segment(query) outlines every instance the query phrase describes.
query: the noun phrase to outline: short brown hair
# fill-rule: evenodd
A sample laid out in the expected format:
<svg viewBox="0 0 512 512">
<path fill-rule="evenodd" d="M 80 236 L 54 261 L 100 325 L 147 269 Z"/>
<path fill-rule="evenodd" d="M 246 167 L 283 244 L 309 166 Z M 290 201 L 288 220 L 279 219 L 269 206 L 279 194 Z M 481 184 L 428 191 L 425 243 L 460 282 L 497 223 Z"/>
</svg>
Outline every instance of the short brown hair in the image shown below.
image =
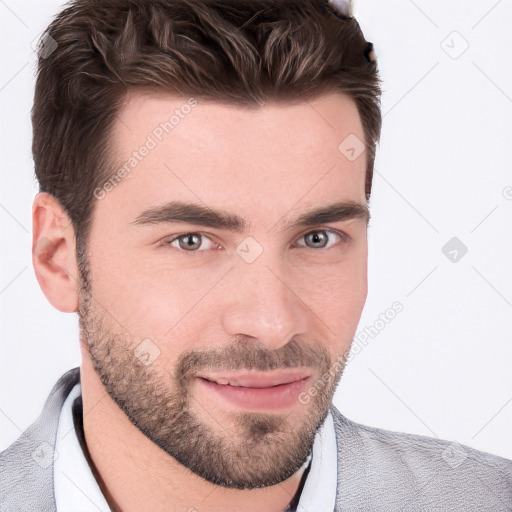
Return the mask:
<svg viewBox="0 0 512 512">
<path fill-rule="evenodd" d="M 376 61 L 368 58 L 369 47 L 355 18 L 340 18 L 329 8 L 326 0 L 73 0 L 55 18 L 43 34 L 42 40 L 51 41 L 39 54 L 34 103 L 32 111 L 33 135 L 32 151 L 40 190 L 51 194 L 57 198 L 70 217 L 76 234 L 79 262 L 89 232 L 94 203 L 94 190 L 108 179 L 114 164 L 111 157 L 109 135 L 127 92 L 139 88 L 221 102 L 253 109 L 268 101 L 301 101 L 335 89 L 348 94 L 356 103 L 365 133 L 367 167 L 365 190 L 367 201 L 370 196 L 376 147 L 381 132 L 380 87 Z"/>
</svg>

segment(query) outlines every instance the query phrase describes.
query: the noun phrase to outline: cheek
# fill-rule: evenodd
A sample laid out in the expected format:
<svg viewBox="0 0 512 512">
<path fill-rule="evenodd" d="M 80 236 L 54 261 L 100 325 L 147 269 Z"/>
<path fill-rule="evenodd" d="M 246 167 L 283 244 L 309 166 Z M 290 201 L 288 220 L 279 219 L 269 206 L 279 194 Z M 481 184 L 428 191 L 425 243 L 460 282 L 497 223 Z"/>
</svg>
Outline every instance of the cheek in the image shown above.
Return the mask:
<svg viewBox="0 0 512 512">
<path fill-rule="evenodd" d="M 310 292 L 307 296 L 307 302 L 313 310 L 322 319 L 336 332 L 343 333 L 356 327 L 361 315 L 366 300 L 367 290 L 367 281 L 365 277 L 354 274 L 337 275 L 335 273 L 323 281 L 317 280 L 316 290 Z"/>
<path fill-rule="evenodd" d="M 173 302 L 172 287 L 166 287 L 149 276 L 143 265 L 130 260 L 127 256 L 120 253 L 115 254 L 102 247 L 92 247 L 90 262 L 92 294 L 95 307 L 100 315 L 104 318 L 105 324 L 122 335 L 133 343 L 146 338 L 157 339 L 163 329 L 169 329 L 172 325 L 170 306 Z"/>
<path fill-rule="evenodd" d="M 352 342 L 366 301 L 368 287 L 367 272 L 367 259 L 362 252 L 357 258 L 351 258 L 336 264 L 332 265 L 310 267 L 307 271 L 295 274 L 295 289 L 297 294 L 312 311 L 312 319 L 327 339 L 332 339 L 334 344 L 338 345 L 343 344 L 344 348 Z"/>
<path fill-rule="evenodd" d="M 187 330 L 186 343 L 190 343 L 191 339 L 197 338 L 202 324 L 211 321 L 204 313 L 203 303 L 210 306 L 209 295 L 219 277 L 214 272 L 210 273 L 200 269 L 187 269 L 173 270 L 157 264 L 143 264 L 132 260 L 131 264 L 121 263 L 109 267 L 97 266 L 97 282 L 93 277 L 93 295 L 101 305 L 109 323 L 113 321 L 128 335 L 133 338 L 133 343 L 148 338 L 165 347 L 165 352 L 178 352 L 184 348 L 179 345 L 183 328 Z"/>
<path fill-rule="evenodd" d="M 363 306 L 367 292 L 367 245 L 363 243 L 357 243 L 349 250 L 343 253 L 328 257 L 307 261 L 294 260 L 293 280 L 303 293 L 318 301 L 325 301 L 326 305 L 350 306 L 351 303 L 357 308 Z"/>
</svg>

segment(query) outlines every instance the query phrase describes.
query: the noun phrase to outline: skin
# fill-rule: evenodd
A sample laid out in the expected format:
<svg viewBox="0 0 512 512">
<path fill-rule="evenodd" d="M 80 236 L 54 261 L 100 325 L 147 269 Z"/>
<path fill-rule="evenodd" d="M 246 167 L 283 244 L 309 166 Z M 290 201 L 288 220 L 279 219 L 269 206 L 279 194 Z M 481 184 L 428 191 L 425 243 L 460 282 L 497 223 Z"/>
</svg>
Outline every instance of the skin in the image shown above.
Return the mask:
<svg viewBox="0 0 512 512">
<path fill-rule="evenodd" d="M 319 380 L 350 347 L 367 297 L 367 223 L 362 217 L 293 229 L 286 224 L 308 210 L 343 200 L 365 204 L 366 154 L 351 162 L 337 148 L 350 133 L 364 141 L 363 127 L 353 100 L 334 91 L 310 101 L 291 104 L 268 104 L 254 111 L 201 101 L 137 166 L 95 204 L 84 272 L 79 274 L 73 228 L 57 200 L 45 193 L 37 194 L 33 207 L 34 267 L 39 284 L 49 301 L 60 311 L 80 313 L 81 375 L 85 437 L 97 480 L 113 511 L 186 510 L 235 512 L 283 511 L 297 490 L 302 474 L 301 467 L 325 416 L 344 368 L 337 367 L 334 377 L 305 404 L 297 400 L 289 408 L 253 411 L 237 407 L 213 396 L 196 378 L 199 370 L 247 368 L 263 370 L 295 366 L 309 372 L 308 386 Z M 113 129 L 114 155 L 122 165 L 160 123 L 187 99 L 133 91 L 129 94 Z M 242 233 L 182 222 L 138 225 L 132 223 L 142 211 L 174 200 L 188 201 L 231 212 L 246 220 L 248 227 Z M 248 237 L 255 239 L 264 252 L 249 264 L 235 250 Z M 144 365 L 135 355 L 143 339 L 155 359 Z M 189 233 L 205 233 L 195 251 L 186 250 L 191 238 L 174 239 Z M 327 246 L 312 241 L 310 233 L 318 233 Z M 345 242 L 335 232 L 349 236 Z"/>
</svg>

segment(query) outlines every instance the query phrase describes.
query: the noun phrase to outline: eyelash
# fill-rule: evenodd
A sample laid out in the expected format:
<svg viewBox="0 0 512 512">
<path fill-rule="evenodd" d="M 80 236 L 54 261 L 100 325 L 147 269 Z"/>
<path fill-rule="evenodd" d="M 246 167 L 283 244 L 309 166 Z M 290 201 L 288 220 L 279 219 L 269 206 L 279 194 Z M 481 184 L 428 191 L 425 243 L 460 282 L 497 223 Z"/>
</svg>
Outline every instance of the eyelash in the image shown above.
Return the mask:
<svg viewBox="0 0 512 512">
<path fill-rule="evenodd" d="M 345 244 L 350 242 L 350 237 L 344 233 L 336 230 L 328 229 L 323 229 L 319 228 L 308 232 L 300 236 L 299 240 L 313 233 L 323 232 L 333 234 L 339 236 L 340 242 Z M 187 232 L 174 236 L 172 239 L 166 240 L 161 244 L 165 247 L 170 247 L 173 243 L 186 236 L 191 235 L 199 235 L 208 239 L 214 243 L 211 239 L 206 233 L 200 232 Z M 199 253 L 206 251 L 201 249 L 188 251 L 182 249 L 178 247 L 173 247 L 181 252 L 186 253 Z M 302 245 L 298 247 L 307 248 L 318 251 L 326 251 L 332 249 L 332 247 L 328 248 L 321 248 L 315 249 Z"/>
</svg>

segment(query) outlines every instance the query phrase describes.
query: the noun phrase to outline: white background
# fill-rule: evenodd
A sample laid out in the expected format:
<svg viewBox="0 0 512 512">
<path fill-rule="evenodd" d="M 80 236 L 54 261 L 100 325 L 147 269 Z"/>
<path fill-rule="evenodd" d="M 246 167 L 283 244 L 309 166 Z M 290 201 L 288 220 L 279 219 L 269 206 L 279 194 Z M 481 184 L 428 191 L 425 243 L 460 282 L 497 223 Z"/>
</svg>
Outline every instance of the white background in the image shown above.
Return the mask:
<svg viewBox="0 0 512 512">
<path fill-rule="evenodd" d="M 512 144 L 512 1 L 359 0 L 354 11 L 368 40 L 374 43 L 384 84 L 382 141 L 377 156 L 371 204 L 372 219 L 369 230 L 369 296 L 357 333 L 374 325 L 379 316 L 398 300 L 404 307 L 350 362 L 333 402 L 349 419 L 373 426 L 451 440 L 512 459 L 512 334 L 512 169 L 509 155 Z M 30 45 L 64 4 L 60 1 L 0 0 L 1 29 L 0 34 L 1 181 L 0 198 L 1 267 L 0 280 L 1 334 L 0 343 L 0 450 L 6 447 L 37 417 L 52 386 L 65 371 L 80 364 L 77 316 L 55 311 L 40 292 L 31 264 L 31 203 L 37 191 L 31 156 L 30 110 L 33 98 L 35 55 Z M 466 245 L 469 252 L 454 264 L 440 250 L 454 236 Z"/>
</svg>

